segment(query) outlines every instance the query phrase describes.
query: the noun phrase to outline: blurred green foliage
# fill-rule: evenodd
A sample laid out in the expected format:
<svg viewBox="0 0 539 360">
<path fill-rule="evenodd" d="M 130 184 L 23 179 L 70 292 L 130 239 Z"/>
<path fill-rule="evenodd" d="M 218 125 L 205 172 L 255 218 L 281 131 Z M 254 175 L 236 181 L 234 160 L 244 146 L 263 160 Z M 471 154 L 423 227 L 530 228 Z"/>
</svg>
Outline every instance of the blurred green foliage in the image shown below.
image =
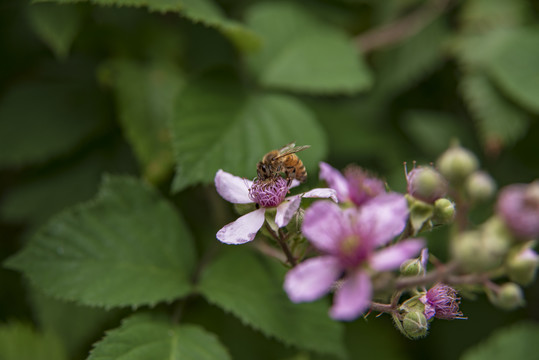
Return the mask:
<svg viewBox="0 0 539 360">
<path fill-rule="evenodd" d="M 217 230 L 236 216 L 210 185 L 218 168 L 249 178 L 256 175 L 256 162 L 268 151 L 293 141 L 312 146 L 302 157 L 310 175 L 308 185 L 317 184 L 317 162 L 324 159 L 339 169 L 354 162 L 384 177 L 395 191 L 405 191 L 402 161 L 432 162 L 455 138 L 476 153 L 500 186 L 515 182 L 529 182 L 539 176 L 539 27 L 539 2 L 532 0 L 285 0 L 66 0 L 30 2 L 3 0 L 0 6 L 0 261 L 23 271 L 32 281 L 5 267 L 0 269 L 0 359 L 28 359 L 86 359 L 93 343 L 103 339 L 91 359 L 116 358 L 129 348 L 108 352 L 107 344 L 135 339 L 136 359 L 153 359 L 152 354 L 201 358 L 199 346 L 207 346 L 207 359 L 323 359 L 337 357 L 380 359 L 454 359 L 495 330 L 523 319 L 538 321 L 539 285 L 526 288 L 527 306 L 509 314 L 496 309 L 483 298 L 463 301 L 462 310 L 469 320 L 434 321 L 429 336 L 412 343 L 394 329 L 388 316 L 369 316 L 346 324 L 330 323 L 319 303 L 293 310 L 281 291 L 282 270 L 247 253 L 227 254 L 214 237 Z M 486 359 L 489 345 L 507 347 L 538 330 L 534 324 L 508 329 L 508 339 L 495 338 L 475 351 L 468 350 L 465 359 Z M 169 261 L 175 246 L 196 248 L 197 256 L 189 249 L 183 263 L 169 263 L 177 272 L 168 285 L 152 278 Z M 126 318 L 131 310 L 123 307 L 157 303 L 151 311 L 182 318 L 188 324 L 174 325 L 164 318 L 142 314 Z M 431 250 L 444 259 L 446 231 L 428 234 Z M 84 276 L 74 271 L 78 256 L 93 254 Z M 192 291 L 182 308 L 170 300 Z M 67 245 L 71 259 L 53 257 Z M 95 199 L 103 174 L 122 174 L 108 178 Z M 200 288 L 189 290 L 188 278 L 200 283 Z M 184 240 L 166 247 L 167 236 Z M 151 272 L 139 274 L 143 258 Z M 86 237 L 94 239 L 99 246 L 90 250 Z M 107 311 L 80 304 L 115 307 Z M 157 347 L 154 353 L 143 346 L 146 341 Z M 133 250 L 124 239 L 135 239 Z M 475 216 L 484 219 L 482 208 Z"/>
</svg>

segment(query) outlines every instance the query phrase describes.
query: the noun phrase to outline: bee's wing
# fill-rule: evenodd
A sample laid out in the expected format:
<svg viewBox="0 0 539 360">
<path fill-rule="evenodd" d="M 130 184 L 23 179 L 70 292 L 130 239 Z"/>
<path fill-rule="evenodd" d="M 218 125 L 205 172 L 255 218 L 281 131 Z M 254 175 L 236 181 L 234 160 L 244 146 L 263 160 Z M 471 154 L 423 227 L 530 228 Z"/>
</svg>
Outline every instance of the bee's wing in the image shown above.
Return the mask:
<svg viewBox="0 0 539 360">
<path fill-rule="evenodd" d="M 292 142 L 285 145 L 279 149 L 278 150 L 279 154 L 282 154 L 294 148 L 295 146 L 295 142 Z"/>
<path fill-rule="evenodd" d="M 279 149 L 279 154 L 277 158 L 283 157 L 306 149 L 310 147 L 310 145 L 298 146 L 296 148 L 295 143 L 291 143 L 289 144 L 284 146 L 283 148 Z"/>
</svg>

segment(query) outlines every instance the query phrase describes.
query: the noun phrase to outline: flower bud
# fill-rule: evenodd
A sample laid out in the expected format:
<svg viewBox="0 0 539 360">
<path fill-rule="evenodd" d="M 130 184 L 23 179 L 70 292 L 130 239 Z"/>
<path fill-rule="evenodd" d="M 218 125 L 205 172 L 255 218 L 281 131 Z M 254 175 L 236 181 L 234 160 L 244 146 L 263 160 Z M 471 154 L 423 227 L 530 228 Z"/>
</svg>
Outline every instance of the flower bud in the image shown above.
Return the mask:
<svg viewBox="0 0 539 360">
<path fill-rule="evenodd" d="M 474 171 L 466 180 L 465 185 L 465 189 L 469 197 L 472 201 L 479 202 L 484 201 L 488 199 L 493 195 L 496 190 L 496 185 L 492 177 L 485 172 L 481 171 Z"/>
<path fill-rule="evenodd" d="M 436 200 L 434 204 L 434 211 L 433 220 L 440 224 L 446 224 L 450 223 L 454 220 L 455 214 L 455 205 L 449 200 L 445 198 L 441 198 Z"/>
<path fill-rule="evenodd" d="M 426 318 L 424 314 L 420 311 L 414 311 L 406 313 L 402 322 L 405 335 L 413 339 L 417 339 L 418 338 L 423 337 L 427 334 L 428 328 L 428 323 Z"/>
<path fill-rule="evenodd" d="M 535 251 L 531 249 L 533 242 L 529 242 L 523 246 L 518 246 L 510 251 L 509 255 L 507 256 L 506 263 L 507 274 L 511 280 L 521 285 L 526 285 L 530 283 L 534 280 L 537 267 L 539 263 L 539 256 Z"/>
<path fill-rule="evenodd" d="M 453 146 L 444 152 L 437 160 L 437 167 L 442 175 L 452 183 L 457 184 L 462 184 L 466 178 L 478 168 L 479 163 L 477 157 L 470 151 L 459 146 Z"/>
<path fill-rule="evenodd" d="M 517 284 L 509 282 L 502 285 L 495 291 L 488 291 L 487 293 L 491 302 L 496 306 L 502 309 L 507 310 L 513 310 L 525 304 L 523 295 L 522 290 Z"/>
<path fill-rule="evenodd" d="M 535 238 L 539 236 L 539 180 L 529 184 L 515 184 L 504 187 L 500 192 L 497 204 L 497 212 L 514 235 L 519 238 L 526 239 Z"/>
<path fill-rule="evenodd" d="M 477 262 L 477 255 L 481 253 L 480 231 L 467 231 L 459 234 L 451 240 L 451 252 L 452 256 L 465 270 L 476 271 L 482 270 L 483 266 L 482 263 Z"/>
<path fill-rule="evenodd" d="M 481 272 L 491 270 L 502 265 L 505 256 L 511 244 L 511 240 L 506 234 L 503 228 L 498 227 L 500 224 L 495 217 L 485 223 L 480 230 L 469 231 L 458 234 L 451 242 L 451 251 L 453 256 L 465 270 L 475 272 Z"/>
<path fill-rule="evenodd" d="M 404 262 L 400 267 L 401 274 L 405 276 L 412 276 L 425 275 L 427 270 L 427 266 L 428 260 L 429 255 L 428 248 L 423 248 L 421 252 L 419 257 L 415 259 L 410 259 Z"/>
<path fill-rule="evenodd" d="M 401 274 L 405 276 L 416 276 L 424 274 L 425 270 L 422 264 L 420 259 L 419 258 L 417 259 L 410 259 L 401 264 L 400 269 Z"/>
<path fill-rule="evenodd" d="M 442 177 L 440 173 L 430 166 L 421 167 L 415 168 L 407 174 L 407 179 L 408 185 L 407 189 L 409 194 L 415 198 L 432 204 L 436 200 L 444 196 L 447 192 L 447 181 Z"/>
</svg>

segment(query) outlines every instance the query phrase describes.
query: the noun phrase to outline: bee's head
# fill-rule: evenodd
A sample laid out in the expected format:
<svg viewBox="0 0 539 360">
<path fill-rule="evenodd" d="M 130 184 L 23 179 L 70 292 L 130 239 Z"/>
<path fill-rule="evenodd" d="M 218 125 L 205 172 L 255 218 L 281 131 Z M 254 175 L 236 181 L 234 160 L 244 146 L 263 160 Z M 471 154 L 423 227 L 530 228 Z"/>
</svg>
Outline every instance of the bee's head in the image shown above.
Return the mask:
<svg viewBox="0 0 539 360">
<path fill-rule="evenodd" d="M 270 166 L 262 161 L 257 164 L 257 174 L 259 179 L 264 179 L 268 178 L 271 175 Z"/>
</svg>

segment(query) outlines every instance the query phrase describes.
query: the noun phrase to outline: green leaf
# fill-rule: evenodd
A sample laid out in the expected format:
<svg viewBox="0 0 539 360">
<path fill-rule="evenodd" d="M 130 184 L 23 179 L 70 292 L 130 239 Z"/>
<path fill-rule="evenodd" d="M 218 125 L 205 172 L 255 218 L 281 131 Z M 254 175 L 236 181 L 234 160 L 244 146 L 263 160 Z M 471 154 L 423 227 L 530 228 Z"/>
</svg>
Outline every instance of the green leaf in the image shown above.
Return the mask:
<svg viewBox="0 0 539 360">
<path fill-rule="evenodd" d="M 78 5 L 66 5 L 60 6 L 56 4 L 33 4 L 28 7 L 28 13 L 30 24 L 36 33 L 51 49 L 59 59 L 63 59 L 67 57 L 70 47 L 78 32 L 81 24 L 82 17 Z"/>
<path fill-rule="evenodd" d="M 484 71 L 493 57 L 506 42 L 511 39 L 512 35 L 515 30 L 511 28 L 496 28 L 484 33 L 462 33 L 453 38 L 448 47 L 451 52 L 455 54 L 458 59 L 467 71 L 478 70 Z"/>
<path fill-rule="evenodd" d="M 525 19 L 529 16 L 530 8 L 529 3 L 524 0 L 514 0 L 510 1 L 502 0 L 470 0 L 463 3 L 459 13 L 460 23 L 463 28 L 468 31 L 472 31 L 483 32 L 490 29 L 504 27 L 512 27 L 523 23 Z"/>
<path fill-rule="evenodd" d="M 241 23 L 227 18 L 225 16 L 219 7 L 211 0 L 182 0 L 182 9 L 184 16 L 195 22 L 200 22 L 205 25 L 215 28 L 228 38 L 234 43 L 237 48 L 245 52 L 252 52 L 260 49 L 261 41 L 258 35 Z"/>
<path fill-rule="evenodd" d="M 312 303 L 294 304 L 287 298 L 282 287 L 284 269 L 280 264 L 265 262 L 254 256 L 251 252 L 236 247 L 226 252 L 206 268 L 201 276 L 198 289 L 207 300 L 240 318 L 244 322 L 260 331 L 285 343 L 299 348 L 343 358 L 345 354 L 343 339 L 343 329 L 341 324 L 330 319 L 327 313 L 327 304 L 322 301 Z"/>
<path fill-rule="evenodd" d="M 201 182 L 208 183 L 212 181 L 218 169 L 223 169 L 236 175 L 252 178 L 256 175 L 256 163 L 269 151 L 294 141 L 299 145 L 311 145 L 310 149 L 302 152 L 301 157 L 309 172 L 326 153 L 326 143 L 325 134 L 308 108 L 290 96 L 259 93 L 247 93 L 236 80 L 225 74 L 213 73 L 188 86 L 180 96 L 173 126 L 175 152 L 177 163 L 176 175 L 173 184 L 173 190 L 178 191 L 189 185 Z"/>
<path fill-rule="evenodd" d="M 47 294 L 60 299 L 73 300 L 86 305 L 107 307 L 153 305 L 161 301 L 169 301 L 188 294 L 191 289 L 190 283 L 195 257 L 191 235 L 177 211 L 155 191 L 136 180 L 128 177 L 105 177 L 99 193 L 94 201 L 74 207 L 52 219 L 33 236 L 25 248 L 6 262 L 7 267 L 23 272 L 39 288 Z"/>
<path fill-rule="evenodd" d="M 485 342 L 481 343 L 465 352 L 461 359 L 464 360 L 493 360 L 516 359 L 528 359 L 535 358 L 539 352 L 539 343 L 537 340 L 539 337 L 539 326 L 535 323 L 527 323 L 525 322 L 501 329 L 492 334 Z"/>
<path fill-rule="evenodd" d="M 369 88 L 372 83 L 372 76 L 359 53 L 354 47 L 352 39 L 339 29 L 324 23 L 310 14 L 308 10 L 289 2 L 267 2 L 254 5 L 247 12 L 247 24 L 263 38 L 263 49 L 249 58 L 249 64 L 258 77 L 261 84 L 269 87 L 316 94 L 353 93 Z"/>
<path fill-rule="evenodd" d="M 376 53 L 374 59 L 374 65 L 377 69 L 378 76 L 375 87 L 376 94 L 387 94 L 388 92 L 395 94 L 406 90 L 430 74 L 434 69 L 442 64 L 445 59 L 445 49 L 444 47 L 449 35 L 449 31 L 447 26 L 442 19 L 438 19 L 427 26 L 413 36 L 395 46 L 384 51 Z"/>
<path fill-rule="evenodd" d="M 486 69 L 502 90 L 515 101 L 527 109 L 539 114 L 539 73 L 537 70 L 537 64 L 539 64 L 539 27 L 523 28 L 517 31 L 513 31 L 503 44 L 497 48 L 489 59 Z"/>
<path fill-rule="evenodd" d="M 495 150 L 500 146 L 509 145 L 515 142 L 525 134 L 529 124 L 529 120 L 526 114 L 519 108 L 502 96 L 492 84 L 485 75 L 477 71 L 475 71 L 463 76 L 460 89 L 465 100 L 476 122 L 477 128 L 483 143 L 487 148 Z"/>
<path fill-rule="evenodd" d="M 165 13 L 170 12 L 178 13 L 190 20 L 197 23 L 199 22 L 205 25 L 216 29 L 224 35 L 241 50 L 247 52 L 253 51 L 258 49 L 260 45 L 260 40 L 256 34 L 239 22 L 226 17 L 222 10 L 217 6 L 213 0 L 38 0 L 38 2 L 49 2 L 51 1 L 64 4 L 85 1 L 98 5 L 102 5 L 109 6 L 113 5 L 118 6 L 145 7 L 150 11 Z"/>
<path fill-rule="evenodd" d="M 152 317 L 146 314 L 138 314 L 130 317 L 123 321 L 119 328 L 109 331 L 103 340 L 97 343 L 87 360 L 112 360 L 116 359 L 145 360 L 182 360 L 186 359 L 209 360 L 229 360 L 230 356 L 214 334 L 208 332 L 198 326 L 192 325 L 174 325 L 165 318 Z"/>
<path fill-rule="evenodd" d="M 68 359 L 58 338 L 50 333 L 38 333 L 30 326 L 22 323 L 14 322 L 0 325 L 0 359 L 5 360 L 33 360 L 37 359 L 44 360 L 61 360 Z"/>
<path fill-rule="evenodd" d="M 133 173 L 136 167 L 126 144 L 121 146 L 101 142 L 99 148 L 82 156 L 76 157 L 67 163 L 62 162 L 62 167 L 57 164 L 36 173 L 31 173 L 26 179 L 22 179 L 12 187 L 7 189 L 0 204 L 0 217 L 10 222 L 29 222 L 32 226 L 40 224 L 68 206 L 91 199 L 97 190 L 103 173 L 113 171 L 124 173 Z"/>
<path fill-rule="evenodd" d="M 102 96 L 94 89 L 84 85 L 54 83 L 21 83 L 9 89 L 0 102 L 0 167 L 24 165 L 44 161 L 73 149 L 77 145 L 95 132 L 104 117 L 104 105 Z"/>
<path fill-rule="evenodd" d="M 178 69 L 171 64 L 161 63 L 153 63 L 145 65 L 129 60 L 117 60 L 106 63 L 100 70 L 101 79 L 112 86 L 114 90 L 119 114 L 119 119 L 127 138 L 132 145 L 142 167 L 145 178 L 152 182 L 158 182 L 162 180 L 170 173 L 173 166 L 173 158 L 170 125 L 172 120 L 174 100 L 183 84 L 183 78 Z"/>
<path fill-rule="evenodd" d="M 59 301 L 45 295 L 40 291 L 29 287 L 33 313 L 40 328 L 46 332 L 57 335 L 63 344 L 70 358 L 76 358 L 79 354 L 87 352 L 88 343 L 89 344 L 96 340 L 96 335 L 102 332 L 105 325 L 113 319 L 116 320 L 119 312 L 102 310 L 104 309 L 79 306 L 71 302 Z"/>
<path fill-rule="evenodd" d="M 433 155 L 440 154 L 449 147 L 453 139 L 458 139 L 462 145 L 473 144 L 475 140 L 471 135 L 467 128 L 463 127 L 458 118 L 451 114 L 424 110 L 412 110 L 407 112 L 401 122 L 402 127 L 411 140 L 427 154 Z"/>
</svg>

